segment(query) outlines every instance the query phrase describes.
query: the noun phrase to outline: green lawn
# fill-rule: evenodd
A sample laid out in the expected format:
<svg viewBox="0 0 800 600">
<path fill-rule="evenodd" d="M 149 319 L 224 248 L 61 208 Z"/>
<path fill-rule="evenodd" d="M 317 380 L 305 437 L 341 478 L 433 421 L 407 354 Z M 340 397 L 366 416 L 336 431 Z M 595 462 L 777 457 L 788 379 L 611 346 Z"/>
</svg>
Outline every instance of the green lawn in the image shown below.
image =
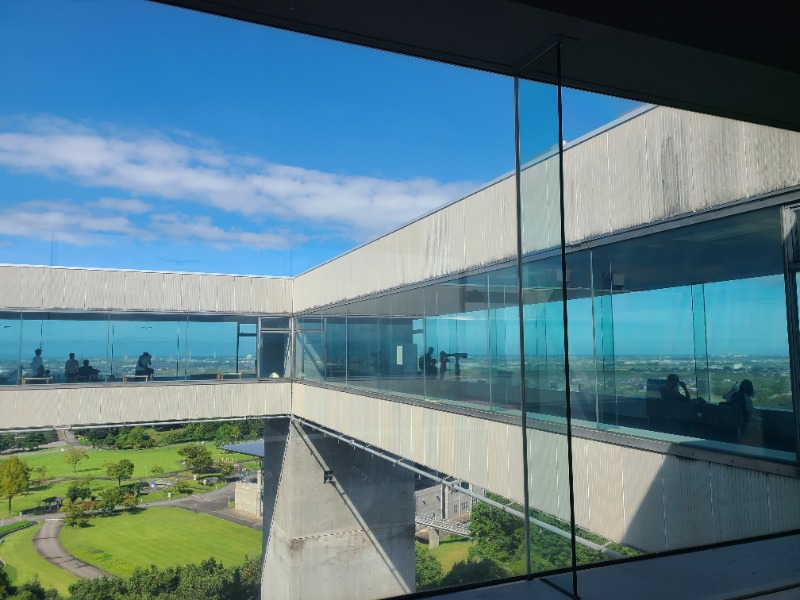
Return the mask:
<svg viewBox="0 0 800 600">
<path fill-rule="evenodd" d="M 440 546 L 430 551 L 441 562 L 445 574 L 449 573 L 455 563 L 466 560 L 469 549 L 475 542 L 461 538 L 453 537 L 441 541 Z"/>
<path fill-rule="evenodd" d="M 54 496 L 59 496 L 64 497 L 67 489 L 71 482 L 69 481 L 60 481 L 47 484 L 42 487 L 32 487 L 27 494 L 15 496 L 12 501 L 12 514 L 35 508 L 40 505 L 42 499 Z M 102 490 L 111 486 L 116 486 L 116 482 L 106 481 L 93 481 L 90 485 L 93 493 L 98 493 Z M 7 515 L 8 503 L 5 497 L 0 503 L 0 514 Z"/>
<path fill-rule="evenodd" d="M 128 459 L 135 464 L 133 478 L 153 477 L 152 468 L 157 465 L 163 468 L 166 473 L 181 472 L 186 471 L 181 464 L 182 458 L 177 451 L 187 444 L 176 444 L 164 447 L 133 450 L 112 450 L 88 449 L 89 459 L 78 463 L 76 471 L 72 471 L 72 466 L 64 462 L 64 453 L 59 448 L 29 453 L 22 453 L 17 456 L 33 469 L 43 466 L 47 466 L 47 476 L 52 477 L 106 477 L 104 465 L 107 462 L 117 462 L 123 459 Z M 247 460 L 252 458 L 243 455 L 227 453 L 210 444 L 205 444 L 211 451 L 215 459 L 224 456 L 228 458 Z"/>
<path fill-rule="evenodd" d="M 150 479 L 154 478 L 151 471 L 154 465 L 162 466 L 166 474 L 179 472 L 183 477 L 191 477 L 190 473 L 184 470 L 180 463 L 183 458 L 176 452 L 187 444 L 178 444 L 165 447 L 135 450 L 88 450 L 89 459 L 79 463 L 76 473 L 73 474 L 72 467 L 63 461 L 64 453 L 58 449 L 19 454 L 19 458 L 28 464 L 32 470 L 42 466 L 47 467 L 47 477 L 79 479 L 87 476 L 97 478 L 106 478 L 104 463 L 127 459 L 134 463 L 135 467 L 133 477 L 143 479 L 146 472 Z M 44 498 L 55 496 L 64 496 L 71 480 L 49 482 L 40 488 L 32 482 L 28 493 L 17 496 L 12 500 L 12 514 L 36 508 Z M 212 444 L 207 444 L 214 458 L 223 457 L 237 460 L 242 464 L 252 464 L 252 457 L 222 451 Z M 118 483 L 114 481 L 95 479 L 90 483 L 94 494 Z M 143 497 L 143 501 L 165 500 L 164 493 Z M 0 513 L 7 514 L 8 501 L 4 498 L 0 503 Z M 204 493 L 215 488 L 196 485 L 197 493 Z"/>
<path fill-rule="evenodd" d="M 32 541 L 41 524 L 39 524 L 11 534 L 5 537 L 3 542 L 0 546 L 0 558 L 7 563 L 6 569 L 14 585 L 20 585 L 33 579 L 34 575 L 38 575 L 40 581 L 45 588 L 54 587 L 63 595 L 67 595 L 67 587 L 78 579 L 73 575 L 49 563 L 38 554 L 34 548 Z"/>
<path fill-rule="evenodd" d="M 59 538 L 66 549 L 80 559 L 115 575 L 129 576 L 137 566 L 147 566 L 154 563 L 161 567 L 198 562 L 213 556 L 227 566 L 239 565 L 247 555 L 259 555 L 261 551 L 261 532 L 207 515 L 176 508 L 162 507 L 153 507 L 136 514 L 120 514 L 110 517 L 92 519 L 90 527 L 80 528 L 64 527 Z"/>
<path fill-rule="evenodd" d="M 24 521 L 16 522 L 0 526 L 0 536 L 19 529 L 24 528 L 29 525 Z"/>
</svg>

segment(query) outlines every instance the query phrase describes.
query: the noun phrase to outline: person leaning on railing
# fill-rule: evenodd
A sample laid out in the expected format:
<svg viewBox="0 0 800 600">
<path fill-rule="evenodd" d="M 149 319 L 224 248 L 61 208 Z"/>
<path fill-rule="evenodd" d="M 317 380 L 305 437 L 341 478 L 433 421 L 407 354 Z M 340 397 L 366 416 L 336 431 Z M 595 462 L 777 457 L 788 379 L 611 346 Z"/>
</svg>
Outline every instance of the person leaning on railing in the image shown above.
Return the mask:
<svg viewBox="0 0 800 600">
<path fill-rule="evenodd" d="M 741 410 L 744 423 L 748 422 L 753 412 L 753 406 L 754 388 L 753 384 L 750 380 L 744 379 L 739 384 L 737 390 L 730 394 L 726 400 L 727 404 L 738 406 Z"/>
</svg>

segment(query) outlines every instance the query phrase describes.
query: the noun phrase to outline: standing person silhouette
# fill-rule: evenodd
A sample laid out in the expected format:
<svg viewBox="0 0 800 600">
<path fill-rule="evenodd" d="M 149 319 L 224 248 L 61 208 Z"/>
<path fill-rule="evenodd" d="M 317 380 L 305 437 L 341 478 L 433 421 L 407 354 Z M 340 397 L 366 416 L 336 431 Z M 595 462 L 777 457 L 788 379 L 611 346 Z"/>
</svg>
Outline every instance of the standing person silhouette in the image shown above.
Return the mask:
<svg viewBox="0 0 800 600">
<path fill-rule="evenodd" d="M 45 377 L 50 374 L 50 370 L 45 369 L 43 362 L 42 355 L 42 351 L 39 347 L 35 351 L 35 355 L 31 362 L 30 366 L 34 376 L 37 377 Z"/>
<path fill-rule="evenodd" d="M 65 363 L 65 372 L 64 372 L 67 382 L 74 382 L 77 376 L 79 367 L 79 362 L 75 358 L 75 354 L 70 352 L 69 358 Z"/>
<path fill-rule="evenodd" d="M 429 346 L 427 353 L 419 359 L 419 368 L 423 375 L 428 376 L 437 374 L 436 359 L 434 355 L 434 348 Z"/>
</svg>

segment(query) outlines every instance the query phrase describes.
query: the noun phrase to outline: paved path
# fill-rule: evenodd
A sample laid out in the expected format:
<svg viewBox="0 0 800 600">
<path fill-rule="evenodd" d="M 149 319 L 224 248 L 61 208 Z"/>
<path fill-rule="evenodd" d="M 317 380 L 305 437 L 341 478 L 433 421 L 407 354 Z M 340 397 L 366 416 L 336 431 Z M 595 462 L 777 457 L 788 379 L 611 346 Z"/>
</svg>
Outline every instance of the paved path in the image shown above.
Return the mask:
<svg viewBox="0 0 800 600">
<path fill-rule="evenodd" d="M 171 506 L 193 511 L 207 513 L 219 518 L 258 530 L 262 530 L 262 519 L 248 513 L 227 508 L 230 501 L 234 499 L 235 483 L 229 483 L 220 489 L 199 495 L 194 495 L 175 500 L 146 503 L 141 503 L 139 507 L 160 506 Z"/>
<path fill-rule="evenodd" d="M 46 518 L 33 540 L 34 547 L 41 556 L 51 563 L 81 578 L 92 579 L 111 576 L 108 573 L 79 560 L 67 552 L 59 542 L 58 535 L 64 524 L 63 518 Z"/>
<path fill-rule="evenodd" d="M 33 540 L 34 546 L 40 555 L 51 563 L 72 573 L 78 577 L 92 579 L 111 576 L 108 573 L 79 560 L 67 552 L 58 540 L 58 535 L 64 524 L 62 513 L 49 513 L 45 515 L 27 515 L 3 520 L 4 524 L 22 520 L 43 521 L 43 525 Z M 230 483 L 220 489 L 203 494 L 174 500 L 161 501 L 139 504 L 143 508 L 157 506 L 172 506 L 183 509 L 210 514 L 219 518 L 258 530 L 262 530 L 262 519 L 243 512 L 227 508 L 230 500 L 234 498 L 235 483 Z"/>
</svg>

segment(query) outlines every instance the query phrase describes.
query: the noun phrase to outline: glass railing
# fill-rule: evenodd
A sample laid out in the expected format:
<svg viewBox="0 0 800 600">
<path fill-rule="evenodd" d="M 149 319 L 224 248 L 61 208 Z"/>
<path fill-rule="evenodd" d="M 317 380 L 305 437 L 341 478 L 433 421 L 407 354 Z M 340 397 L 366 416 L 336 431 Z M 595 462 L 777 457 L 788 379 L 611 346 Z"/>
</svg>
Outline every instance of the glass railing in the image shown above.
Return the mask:
<svg viewBox="0 0 800 600">
<path fill-rule="evenodd" d="M 261 320 L 257 316 L 90 312 L 72 313 L 9 312 L 0 313 L 0 385 L 37 385 L 200 380 L 235 381 L 246 379 L 280 379 L 286 377 L 289 360 L 289 316 L 266 317 Z"/>
<path fill-rule="evenodd" d="M 780 207 L 684 224 L 676 221 L 670 229 L 653 233 L 643 230 L 623 240 L 610 240 L 567 254 L 567 298 L 569 361 L 564 358 L 563 296 L 559 256 L 529 256 L 523 264 L 523 309 L 525 340 L 525 398 L 529 418 L 566 423 L 567 411 L 565 364 L 569 364 L 570 404 L 574 426 L 790 462 L 794 462 L 796 432 L 792 407 L 791 372 L 786 334 L 786 305 L 781 255 Z M 295 378 L 510 415 L 521 414 L 521 390 L 518 313 L 514 266 L 501 266 L 483 272 L 297 317 Z M 730 260 L 730 256 L 747 256 L 754 251 L 759 260 Z M 687 249 L 702 243 L 703 252 L 687 257 Z M 680 269 L 666 267 L 678 260 L 670 254 L 681 255 Z"/>
</svg>

